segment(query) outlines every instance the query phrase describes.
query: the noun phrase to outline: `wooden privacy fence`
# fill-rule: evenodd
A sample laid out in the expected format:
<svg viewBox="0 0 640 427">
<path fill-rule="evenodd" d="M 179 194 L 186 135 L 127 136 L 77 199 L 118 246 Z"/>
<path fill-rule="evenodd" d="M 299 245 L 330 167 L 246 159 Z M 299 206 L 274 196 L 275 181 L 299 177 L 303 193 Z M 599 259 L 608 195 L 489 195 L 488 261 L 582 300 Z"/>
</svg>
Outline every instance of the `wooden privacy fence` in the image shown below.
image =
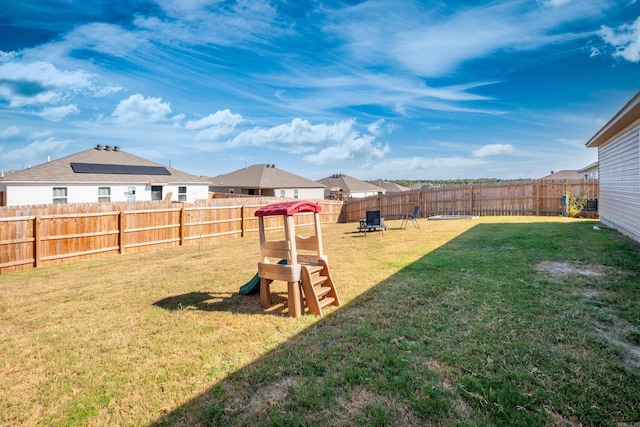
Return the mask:
<svg viewBox="0 0 640 427">
<path fill-rule="evenodd" d="M 367 210 L 380 210 L 384 219 L 398 219 L 411 212 L 415 206 L 420 206 L 420 217 L 427 217 L 443 215 L 511 216 L 515 215 L 534 216 L 554 216 L 563 214 L 563 196 L 566 191 L 578 198 L 584 196 L 591 201 L 598 200 L 598 179 L 588 180 L 534 180 L 459 186 L 450 186 L 374 196 L 362 199 L 353 199 L 345 201 L 342 220 L 346 222 L 355 222 L 365 217 Z M 584 211 L 585 216 L 597 216 L 597 211 Z M 594 206 L 592 202 L 588 206 Z"/>
<path fill-rule="evenodd" d="M 182 245 L 191 243 L 257 235 L 258 231 L 258 218 L 254 216 L 255 211 L 264 205 L 284 200 L 273 198 L 252 198 L 248 199 L 218 199 L 202 201 L 195 205 L 150 202 L 134 204 L 92 204 L 62 205 L 16 208 L 2 208 L 0 220 L 0 274 L 8 272 L 98 256 Z M 338 221 L 342 208 L 342 201 L 315 201 L 323 207 L 320 215 L 322 223 L 334 223 Z M 270 217 L 265 219 L 265 229 L 274 231 L 283 228 L 282 217 Z M 302 214 L 295 217 L 296 225 L 313 225 L 313 214 Z"/>
</svg>

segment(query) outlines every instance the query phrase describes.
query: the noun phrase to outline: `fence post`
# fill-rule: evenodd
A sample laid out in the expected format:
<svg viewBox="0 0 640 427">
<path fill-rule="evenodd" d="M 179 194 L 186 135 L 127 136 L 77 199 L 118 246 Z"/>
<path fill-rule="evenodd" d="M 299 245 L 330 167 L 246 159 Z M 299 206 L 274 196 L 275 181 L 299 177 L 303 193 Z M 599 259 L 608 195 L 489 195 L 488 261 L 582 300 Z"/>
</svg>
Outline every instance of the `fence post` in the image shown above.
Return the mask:
<svg viewBox="0 0 640 427">
<path fill-rule="evenodd" d="M 124 238 L 124 232 L 125 224 L 124 215 L 125 217 L 124 211 L 119 211 L 118 214 L 118 232 L 119 230 L 118 239 L 119 253 L 123 255 L 125 251 Z"/>
<path fill-rule="evenodd" d="M 41 219 L 39 215 L 36 215 L 34 218 L 33 228 L 34 238 L 34 246 L 33 250 L 34 254 L 34 267 L 38 268 L 41 264 Z"/>
<path fill-rule="evenodd" d="M 183 247 L 185 240 L 185 229 L 186 211 L 184 206 L 182 206 L 181 209 L 180 213 L 179 226 L 179 234 L 180 240 L 179 245 Z"/>
<path fill-rule="evenodd" d="M 536 216 L 540 216 L 540 188 L 541 186 L 540 181 L 537 180 L 534 184 L 535 196 L 535 201 L 536 207 L 535 205 Z"/>
<path fill-rule="evenodd" d="M 243 205 L 241 207 L 241 237 L 246 237 L 246 222 L 245 224 L 246 216 L 246 210 L 245 212 L 246 207 L 247 206 Z"/>
<path fill-rule="evenodd" d="M 472 184 L 470 187 L 470 213 L 469 211 L 468 215 L 474 215 L 474 193 L 473 195 L 474 188 Z"/>
</svg>

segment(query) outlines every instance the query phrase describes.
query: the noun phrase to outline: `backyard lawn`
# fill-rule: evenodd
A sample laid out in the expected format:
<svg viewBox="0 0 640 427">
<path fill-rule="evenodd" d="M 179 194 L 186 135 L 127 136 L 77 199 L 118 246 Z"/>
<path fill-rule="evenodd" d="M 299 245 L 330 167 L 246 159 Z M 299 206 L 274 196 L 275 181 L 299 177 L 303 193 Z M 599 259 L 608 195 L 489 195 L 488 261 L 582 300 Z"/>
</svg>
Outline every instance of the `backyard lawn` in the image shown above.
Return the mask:
<svg viewBox="0 0 640 427">
<path fill-rule="evenodd" d="M 386 233 L 357 234 L 357 224 L 323 224 L 323 241 L 342 306 L 324 308 L 324 319 L 308 315 L 296 320 L 286 316 L 286 283 L 272 284 L 276 305 L 267 311 L 260 307 L 258 295 L 240 296 L 237 290 L 255 274 L 260 250 L 257 236 L 135 254 L 115 255 L 0 276 L 0 425 L 315 425 L 319 426 L 386 425 L 640 425 L 640 245 L 592 220 L 526 217 L 486 217 L 475 219 L 432 221 L 420 219 L 421 228 L 399 229 L 401 221 L 389 221 Z"/>
</svg>

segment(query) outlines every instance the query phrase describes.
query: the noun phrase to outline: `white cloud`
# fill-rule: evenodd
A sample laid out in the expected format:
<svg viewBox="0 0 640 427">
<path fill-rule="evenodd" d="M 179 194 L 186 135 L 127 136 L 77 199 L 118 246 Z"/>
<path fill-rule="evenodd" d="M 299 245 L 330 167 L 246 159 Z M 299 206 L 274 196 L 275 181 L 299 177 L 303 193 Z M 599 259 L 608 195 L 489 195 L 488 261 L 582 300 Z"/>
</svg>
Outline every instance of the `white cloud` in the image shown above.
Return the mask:
<svg viewBox="0 0 640 427">
<path fill-rule="evenodd" d="M 351 119 L 341 121 L 331 125 L 323 124 L 313 124 L 306 120 L 295 118 L 291 123 L 280 125 L 270 128 L 257 128 L 241 133 L 233 139 L 232 145 L 241 146 L 253 145 L 285 150 L 295 153 L 314 151 L 318 145 L 326 145 L 352 139 L 355 132 L 353 128 L 355 120 Z"/>
<path fill-rule="evenodd" d="M 388 146 L 381 147 L 379 144 L 375 144 L 375 135 L 363 135 L 354 129 L 356 122 L 353 118 L 332 124 L 313 124 L 307 120 L 297 118 L 288 123 L 269 128 L 255 128 L 241 133 L 230 141 L 230 146 L 255 146 L 281 150 L 291 153 L 313 153 L 305 156 L 304 160 L 312 163 L 319 164 L 334 161 L 357 159 L 363 161 L 382 158 L 389 150 Z"/>
<path fill-rule="evenodd" d="M 190 129 L 201 129 L 196 136 L 195 140 L 216 140 L 233 132 L 236 126 L 244 120 L 242 116 L 239 114 L 232 113 L 229 109 L 225 109 L 198 120 L 187 121 L 185 124 L 185 128 Z"/>
<path fill-rule="evenodd" d="M 40 114 L 45 119 L 52 121 L 59 121 L 68 116 L 75 114 L 79 114 L 80 111 L 75 104 L 69 104 L 71 105 L 56 107 L 50 107 L 44 108 Z"/>
<path fill-rule="evenodd" d="M 368 161 L 383 158 L 385 154 L 389 152 L 389 146 L 382 147 L 378 144 L 374 144 L 375 137 L 368 135 L 364 135 L 349 139 L 337 145 L 330 146 L 315 154 L 305 156 L 303 160 L 316 164 L 322 164 L 335 161 L 355 160 L 362 161 Z"/>
<path fill-rule="evenodd" d="M 599 34 L 604 41 L 614 47 L 615 51 L 613 57 L 620 57 L 631 62 L 640 62 L 640 16 L 632 24 L 625 24 L 613 29 L 603 25 Z"/>
<path fill-rule="evenodd" d="M 209 127 L 222 125 L 229 126 L 235 126 L 244 120 L 241 115 L 232 113 L 228 108 L 209 115 L 201 119 L 186 122 L 184 126 L 188 129 L 200 129 Z"/>
<path fill-rule="evenodd" d="M 102 88 L 93 88 L 93 95 L 96 97 L 104 97 L 120 91 L 124 88 L 120 86 L 114 86 L 110 85 Z"/>
<path fill-rule="evenodd" d="M 0 64 L 0 97 L 7 99 L 11 107 L 18 107 L 55 101 L 64 95 L 67 91 L 76 92 L 91 86 L 90 75 L 83 71 L 61 71 L 50 63 L 41 61 L 23 63 L 14 61 Z"/>
<path fill-rule="evenodd" d="M 473 151 L 472 153 L 474 157 L 483 157 L 499 155 L 504 154 L 508 154 L 513 152 L 513 146 L 510 144 L 489 144 L 485 145 L 479 149 Z"/>
<path fill-rule="evenodd" d="M 120 102 L 112 114 L 112 117 L 115 123 L 125 126 L 133 126 L 141 124 L 157 122 L 163 119 L 171 112 L 170 103 L 163 103 L 161 98 L 152 98 L 154 97 L 145 98 L 140 94 L 135 94 Z"/>
<path fill-rule="evenodd" d="M 14 126 L 12 126 L 0 131 L 0 139 L 6 139 L 11 138 L 20 134 L 20 129 Z"/>
<path fill-rule="evenodd" d="M 371 124 L 367 127 L 368 132 L 373 135 L 378 136 L 384 131 L 383 126 L 385 122 L 385 120 L 384 119 L 380 119 L 375 122 Z"/>
</svg>

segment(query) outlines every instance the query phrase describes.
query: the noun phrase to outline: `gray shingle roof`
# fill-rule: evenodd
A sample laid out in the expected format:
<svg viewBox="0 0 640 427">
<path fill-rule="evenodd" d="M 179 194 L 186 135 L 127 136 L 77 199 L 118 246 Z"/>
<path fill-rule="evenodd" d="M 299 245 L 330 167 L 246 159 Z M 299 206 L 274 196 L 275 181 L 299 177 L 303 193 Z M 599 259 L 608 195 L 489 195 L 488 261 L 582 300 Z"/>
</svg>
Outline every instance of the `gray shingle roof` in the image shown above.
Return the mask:
<svg viewBox="0 0 640 427">
<path fill-rule="evenodd" d="M 559 170 L 561 171 L 553 172 L 548 175 L 541 178 L 542 179 L 581 179 L 584 177 L 576 170 Z"/>
<path fill-rule="evenodd" d="M 195 176 L 133 155 L 122 151 L 109 150 L 94 148 L 84 151 L 23 170 L 7 172 L 4 173 L 4 177 L 0 177 L 0 183 L 63 183 L 67 184 L 76 182 L 89 183 L 151 183 L 174 184 L 207 184 L 211 181 L 206 177 Z M 95 173 L 74 173 L 70 163 L 93 163 L 115 165 L 150 166 L 163 166 L 169 171 L 170 175 L 105 174 Z"/>
<path fill-rule="evenodd" d="M 224 174 L 211 178 L 212 187 L 228 188 L 229 187 L 260 189 L 295 188 L 324 188 L 323 184 L 308 179 L 277 168 L 268 164 L 256 164 L 230 173 Z"/>
<path fill-rule="evenodd" d="M 328 188 L 339 188 L 345 193 L 374 192 L 385 192 L 385 189 L 367 182 L 342 174 L 336 174 L 319 180 L 319 182 L 323 184 Z"/>
<path fill-rule="evenodd" d="M 380 179 L 376 180 L 371 183 L 382 188 L 386 189 L 387 193 L 394 192 L 400 192 L 407 191 L 411 190 L 407 187 Z"/>
</svg>

